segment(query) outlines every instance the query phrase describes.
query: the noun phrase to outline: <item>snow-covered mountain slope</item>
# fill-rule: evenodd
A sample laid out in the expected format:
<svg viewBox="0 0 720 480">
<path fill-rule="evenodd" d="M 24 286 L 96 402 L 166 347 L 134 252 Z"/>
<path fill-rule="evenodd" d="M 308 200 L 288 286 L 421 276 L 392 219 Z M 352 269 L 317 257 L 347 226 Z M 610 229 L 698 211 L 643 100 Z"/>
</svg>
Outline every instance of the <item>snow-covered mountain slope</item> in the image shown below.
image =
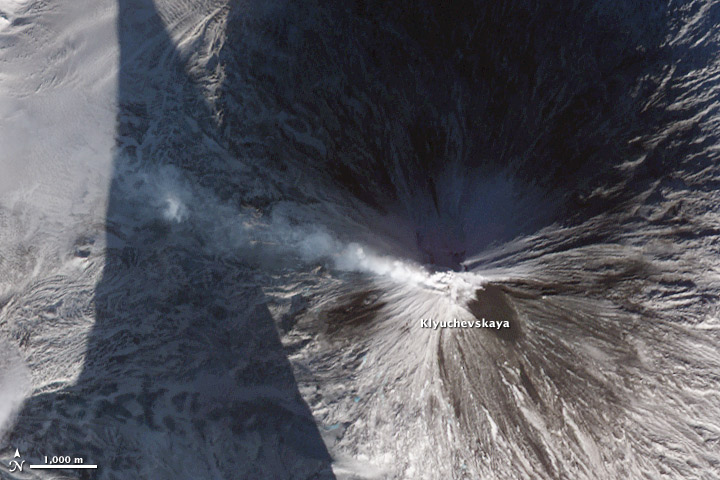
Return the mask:
<svg viewBox="0 0 720 480">
<path fill-rule="evenodd" d="M 717 93 L 718 5 L 702 1 L 615 4 L 611 2 L 377 2 L 251 2 L 138 0 L 54 2 L 0 0 L 0 459 L 0 478 L 237 478 L 560 479 L 720 478 L 720 415 L 718 291 Z M 59 454 L 82 459 L 98 470 L 8 470 L 17 448 L 29 465 Z"/>
</svg>

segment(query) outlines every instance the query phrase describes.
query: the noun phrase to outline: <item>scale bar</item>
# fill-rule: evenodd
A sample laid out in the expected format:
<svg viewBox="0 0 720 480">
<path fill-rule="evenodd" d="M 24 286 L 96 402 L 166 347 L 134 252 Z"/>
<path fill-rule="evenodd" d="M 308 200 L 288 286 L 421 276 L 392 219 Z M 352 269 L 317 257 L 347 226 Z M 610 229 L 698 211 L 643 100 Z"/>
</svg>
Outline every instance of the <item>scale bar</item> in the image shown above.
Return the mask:
<svg viewBox="0 0 720 480">
<path fill-rule="evenodd" d="M 36 464 L 34 465 L 29 465 L 29 468 L 34 469 L 96 469 L 99 467 L 96 465 L 80 465 L 66 464 L 68 465 L 60 464 L 55 465 L 43 464 Z"/>
</svg>

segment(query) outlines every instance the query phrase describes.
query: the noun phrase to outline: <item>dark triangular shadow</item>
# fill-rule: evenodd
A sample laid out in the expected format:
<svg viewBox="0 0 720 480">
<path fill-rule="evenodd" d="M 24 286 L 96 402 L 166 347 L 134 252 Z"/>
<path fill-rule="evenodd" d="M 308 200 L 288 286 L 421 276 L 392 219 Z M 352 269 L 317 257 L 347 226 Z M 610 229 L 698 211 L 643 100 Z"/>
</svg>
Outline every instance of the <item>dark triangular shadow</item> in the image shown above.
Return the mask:
<svg viewBox="0 0 720 480">
<path fill-rule="evenodd" d="M 94 298 L 96 321 L 89 337 L 83 370 L 74 386 L 34 396 L 25 403 L 9 442 L 26 446 L 24 455 L 35 460 L 46 455 L 70 455 L 100 466 L 97 470 L 64 471 L 66 478 L 135 479 L 266 478 L 279 479 L 334 478 L 328 452 L 309 409 L 301 396 L 261 290 L 243 263 L 204 248 L 206 241 L 192 220 L 180 221 L 183 213 L 163 201 L 168 180 L 203 183 L 205 171 L 220 154 L 211 140 L 217 133 L 201 89 L 186 71 L 186 66 L 152 0 L 119 0 L 118 34 L 120 47 L 116 160 L 107 209 L 107 248 L 105 265 Z"/>
</svg>

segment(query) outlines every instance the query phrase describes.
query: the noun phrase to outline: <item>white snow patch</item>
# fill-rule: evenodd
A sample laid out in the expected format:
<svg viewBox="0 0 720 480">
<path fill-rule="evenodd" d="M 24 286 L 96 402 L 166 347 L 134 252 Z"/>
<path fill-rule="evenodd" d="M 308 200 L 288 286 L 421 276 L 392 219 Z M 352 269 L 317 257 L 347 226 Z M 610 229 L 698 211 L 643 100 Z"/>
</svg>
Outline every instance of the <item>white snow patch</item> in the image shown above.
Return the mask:
<svg viewBox="0 0 720 480">
<path fill-rule="evenodd" d="M 7 342 L 0 340 L 0 439 L 11 425 L 18 411 L 30 389 L 30 372 L 19 354 Z"/>
</svg>

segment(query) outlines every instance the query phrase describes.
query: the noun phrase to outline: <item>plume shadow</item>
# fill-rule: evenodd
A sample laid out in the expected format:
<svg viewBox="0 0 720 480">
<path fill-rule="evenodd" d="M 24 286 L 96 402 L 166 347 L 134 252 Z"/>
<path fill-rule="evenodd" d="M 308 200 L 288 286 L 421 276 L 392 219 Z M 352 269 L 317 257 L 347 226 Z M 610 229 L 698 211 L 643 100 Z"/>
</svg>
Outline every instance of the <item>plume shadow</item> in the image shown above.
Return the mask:
<svg viewBox="0 0 720 480">
<path fill-rule="evenodd" d="M 187 66 L 189 57 L 178 48 L 165 25 L 172 22 L 174 30 L 200 28 L 176 12 L 166 13 L 172 18 L 162 18 L 151 0 L 119 0 L 118 33 L 120 56 L 115 162 L 106 215 L 107 251 L 102 275 L 94 295 L 95 323 L 88 338 L 83 371 L 74 384 L 29 398 L 20 413 L 9 443 L 23 445 L 25 456 L 70 455 L 100 466 L 96 472 L 64 471 L 64 478 L 215 478 L 332 479 L 331 459 L 309 409 L 302 398 L 261 289 L 248 266 L 232 254 L 207 248 L 207 229 L 218 212 L 194 210 L 176 190 L 181 183 L 212 189 L 212 168 L 234 159 L 219 148 L 217 125 L 203 89 Z"/>
</svg>

